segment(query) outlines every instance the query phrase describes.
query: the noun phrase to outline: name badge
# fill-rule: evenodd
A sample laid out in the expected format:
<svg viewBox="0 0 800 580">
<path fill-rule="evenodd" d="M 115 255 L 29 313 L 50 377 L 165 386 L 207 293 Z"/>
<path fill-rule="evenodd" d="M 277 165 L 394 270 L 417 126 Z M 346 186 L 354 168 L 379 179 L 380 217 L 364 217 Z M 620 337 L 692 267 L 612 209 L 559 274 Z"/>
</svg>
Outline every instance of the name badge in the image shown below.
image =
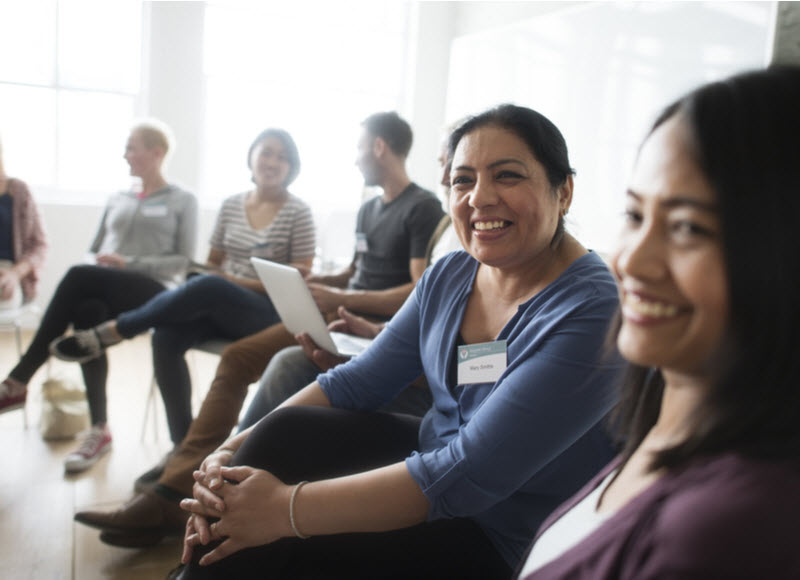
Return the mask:
<svg viewBox="0 0 800 580">
<path fill-rule="evenodd" d="M 507 365 L 506 340 L 499 340 L 490 342 L 468 345 L 457 346 L 457 378 L 458 384 L 468 384 L 496 382 L 505 370 Z"/>
<path fill-rule="evenodd" d="M 366 253 L 368 250 L 368 244 L 366 234 L 362 233 L 356 233 L 356 252 L 361 253 Z"/>
<path fill-rule="evenodd" d="M 143 216 L 148 217 L 165 217 L 168 213 L 168 209 L 166 205 L 162 204 L 156 205 L 143 205 L 141 209 Z"/>
</svg>

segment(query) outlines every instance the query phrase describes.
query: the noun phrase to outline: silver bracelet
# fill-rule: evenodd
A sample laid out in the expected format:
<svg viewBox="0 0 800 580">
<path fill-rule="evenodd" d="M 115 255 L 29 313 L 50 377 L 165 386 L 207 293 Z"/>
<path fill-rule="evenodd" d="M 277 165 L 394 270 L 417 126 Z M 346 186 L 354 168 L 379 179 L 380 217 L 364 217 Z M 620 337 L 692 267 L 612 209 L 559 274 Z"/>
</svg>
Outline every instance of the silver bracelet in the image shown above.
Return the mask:
<svg viewBox="0 0 800 580">
<path fill-rule="evenodd" d="M 296 525 L 294 512 L 295 500 L 297 494 L 301 487 L 308 483 L 308 481 L 301 481 L 294 487 L 290 498 L 289 511 L 289 516 L 290 522 L 292 529 L 297 537 L 301 539 L 307 539 L 311 536 L 303 535 L 298 529 Z"/>
</svg>

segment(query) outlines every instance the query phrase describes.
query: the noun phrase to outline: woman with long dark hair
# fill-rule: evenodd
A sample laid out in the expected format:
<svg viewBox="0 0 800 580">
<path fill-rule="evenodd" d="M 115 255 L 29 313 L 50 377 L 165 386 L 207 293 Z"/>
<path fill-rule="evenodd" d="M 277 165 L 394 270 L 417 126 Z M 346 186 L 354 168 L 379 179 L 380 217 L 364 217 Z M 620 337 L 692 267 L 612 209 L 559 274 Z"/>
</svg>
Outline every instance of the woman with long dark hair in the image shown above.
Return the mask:
<svg viewBox="0 0 800 580">
<path fill-rule="evenodd" d="M 549 518 L 540 531 L 519 576 L 525 580 L 574 579 L 707 578 L 800 578 L 800 553 L 797 549 L 797 523 L 800 518 L 800 310 L 796 297 L 800 282 L 800 68 L 780 68 L 744 74 L 699 88 L 666 109 L 641 147 L 627 193 L 627 218 L 612 268 L 619 282 L 622 308 L 615 344 L 630 364 L 617 418 L 626 444 L 619 458 Z"/>
</svg>

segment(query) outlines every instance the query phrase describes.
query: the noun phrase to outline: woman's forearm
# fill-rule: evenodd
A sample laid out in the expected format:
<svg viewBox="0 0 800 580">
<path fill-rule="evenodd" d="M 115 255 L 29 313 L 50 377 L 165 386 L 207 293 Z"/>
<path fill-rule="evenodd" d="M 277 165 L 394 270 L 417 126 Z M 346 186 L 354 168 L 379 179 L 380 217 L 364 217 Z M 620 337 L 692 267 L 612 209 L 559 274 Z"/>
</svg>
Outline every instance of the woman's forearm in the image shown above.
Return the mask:
<svg viewBox="0 0 800 580">
<path fill-rule="evenodd" d="M 429 502 L 408 471 L 403 461 L 389 466 L 349 476 L 313 482 L 304 485 L 295 495 L 293 512 L 297 531 L 308 536 L 362 532 L 379 532 L 405 528 L 425 521 L 429 510 Z"/>
<path fill-rule="evenodd" d="M 317 381 L 313 382 L 284 401 L 278 408 L 289 406 L 308 406 L 331 407 L 330 401 Z"/>
<path fill-rule="evenodd" d="M 33 268 L 31 264 L 26 260 L 20 260 L 13 264 L 12 269 L 19 279 L 23 278 L 31 272 Z"/>
<path fill-rule="evenodd" d="M 312 269 L 313 263 L 313 257 L 309 258 L 290 262 L 289 265 L 299 270 L 301 274 L 305 277 L 309 275 Z"/>
</svg>

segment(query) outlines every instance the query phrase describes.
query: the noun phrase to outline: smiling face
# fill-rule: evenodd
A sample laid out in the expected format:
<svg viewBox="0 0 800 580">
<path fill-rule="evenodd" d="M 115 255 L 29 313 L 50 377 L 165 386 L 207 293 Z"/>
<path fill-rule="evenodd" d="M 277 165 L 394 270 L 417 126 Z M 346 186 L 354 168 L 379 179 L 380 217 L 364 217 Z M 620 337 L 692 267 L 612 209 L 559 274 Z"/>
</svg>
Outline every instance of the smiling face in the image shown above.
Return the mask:
<svg viewBox="0 0 800 580">
<path fill-rule="evenodd" d="M 159 170 L 165 154 L 163 150 L 159 147 L 147 147 L 142 135 L 137 131 L 133 131 L 129 137 L 126 146 L 124 157 L 129 165 L 131 175 L 139 177 L 145 177 Z"/>
<path fill-rule="evenodd" d="M 252 179 L 259 189 L 284 189 L 290 170 L 290 164 L 288 156 L 282 141 L 277 136 L 268 136 L 257 144 L 252 151 L 250 159 L 250 166 L 252 173 Z"/>
<path fill-rule="evenodd" d="M 568 208 L 571 201 L 572 179 L 554 190 L 548 179 L 545 168 L 534 156 L 526 144 L 512 132 L 495 126 L 487 125 L 474 130 L 461 138 L 454 152 L 451 173 L 450 209 L 455 229 L 464 248 L 475 258 L 487 265 L 502 268 L 528 267 L 530 261 L 552 251 L 551 242 L 557 229 L 559 218 Z"/>
<path fill-rule="evenodd" d="M 641 149 L 627 192 L 626 222 L 613 263 L 613 270 L 620 283 L 622 307 L 622 324 L 617 341 L 621 354 L 630 361 L 639 365 L 659 367 L 664 371 L 694 376 L 706 376 L 713 356 L 720 345 L 728 318 L 728 287 L 723 254 L 721 225 L 716 205 L 716 194 L 690 155 L 686 127 L 674 116 L 656 129 Z"/>
</svg>

